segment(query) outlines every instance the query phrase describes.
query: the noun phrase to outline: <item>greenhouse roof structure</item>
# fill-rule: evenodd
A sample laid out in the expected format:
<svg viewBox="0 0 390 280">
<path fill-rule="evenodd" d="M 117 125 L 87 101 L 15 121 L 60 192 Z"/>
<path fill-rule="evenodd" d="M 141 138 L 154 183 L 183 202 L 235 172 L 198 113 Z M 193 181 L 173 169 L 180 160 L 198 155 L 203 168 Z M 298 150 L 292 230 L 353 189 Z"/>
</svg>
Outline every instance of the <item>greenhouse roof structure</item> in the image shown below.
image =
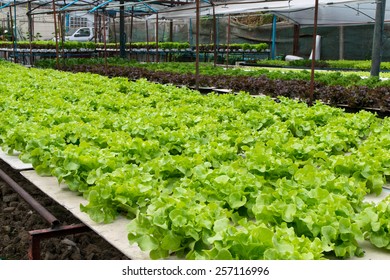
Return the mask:
<svg viewBox="0 0 390 280">
<path fill-rule="evenodd" d="M 126 13 L 130 13 L 136 16 L 151 20 L 157 17 L 167 19 L 172 19 L 195 18 L 196 14 L 196 0 L 124 0 L 120 1 L 116 0 L 54 0 L 59 11 L 71 11 L 83 9 L 92 12 L 104 10 L 119 11 L 120 6 L 124 6 Z M 278 0 L 200 0 L 200 16 L 225 15 L 233 15 L 245 13 L 249 13 L 262 12 L 274 14 L 296 24 L 303 26 L 313 25 L 314 19 L 315 0 L 286 0 L 282 1 Z M 375 22 L 375 14 L 377 1 L 369 0 L 318 0 L 318 19 L 317 24 L 324 26 L 353 25 L 370 24 Z M 52 9 L 53 0 L 33 0 L 34 7 L 31 13 L 38 12 L 39 8 Z M 28 0 L 0 0 L 0 9 L 10 5 L 28 3 Z M 385 16 L 385 21 L 390 21 L 390 7 L 387 6 Z"/>
<path fill-rule="evenodd" d="M 201 16 L 208 16 L 214 13 L 217 15 L 231 15 L 243 13 L 265 12 L 274 14 L 287 19 L 290 21 L 303 26 L 308 25 L 313 25 L 314 17 L 315 1 L 301 0 L 273 1 L 266 0 L 262 1 L 244 0 L 233 0 L 229 1 L 201 1 L 200 6 L 200 12 Z M 319 0 L 318 25 L 326 25 L 330 26 L 370 24 L 375 22 L 376 1 L 362 0 Z M 195 3 L 184 6 L 164 9 L 159 11 L 159 16 L 173 19 L 182 18 L 195 17 Z M 385 20 L 390 21 L 390 7 L 387 7 Z M 152 15 L 148 18 L 155 18 L 157 15 Z"/>
</svg>

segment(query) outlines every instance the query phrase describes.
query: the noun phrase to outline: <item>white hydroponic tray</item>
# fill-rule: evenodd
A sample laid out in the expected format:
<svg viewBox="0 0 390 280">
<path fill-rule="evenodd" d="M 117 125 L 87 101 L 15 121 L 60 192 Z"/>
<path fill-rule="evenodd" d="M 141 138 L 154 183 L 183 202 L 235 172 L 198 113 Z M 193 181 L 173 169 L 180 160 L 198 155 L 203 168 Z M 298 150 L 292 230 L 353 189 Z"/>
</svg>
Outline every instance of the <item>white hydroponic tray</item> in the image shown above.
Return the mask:
<svg viewBox="0 0 390 280">
<path fill-rule="evenodd" d="M 148 253 L 141 251 L 139 247 L 135 245 L 130 245 L 127 236 L 127 225 L 130 221 L 124 217 L 118 217 L 113 223 L 107 224 L 99 224 L 92 221 L 87 214 L 80 211 L 80 204 L 86 204 L 87 202 L 84 198 L 69 190 L 65 184 L 59 184 L 57 178 L 53 177 L 43 177 L 39 175 L 33 170 L 25 170 L 20 173 L 38 188 L 49 196 L 58 203 L 64 207 L 69 211 L 77 218 L 86 225 L 131 259 L 136 260 L 145 260 L 149 259 Z M 390 252 L 386 250 L 377 248 L 372 245 L 368 242 L 362 242 L 361 245 L 365 252 L 365 256 L 361 258 L 354 257 L 353 259 L 373 260 L 390 260 Z M 390 194 L 390 189 L 384 188 L 380 196 L 376 196 L 372 194 L 367 196 L 367 201 L 379 202 Z M 8 156 L 4 157 L 0 153 L 0 157 L 7 163 L 20 161 L 17 156 Z M 22 163 L 20 162 L 15 165 L 17 166 Z"/>
<path fill-rule="evenodd" d="M 18 158 L 18 154 L 10 155 L 9 155 L 2 150 L 0 148 L 0 158 L 2 159 L 15 170 L 24 170 L 33 169 L 32 165 L 31 164 L 27 164 L 23 162 Z"/>
</svg>

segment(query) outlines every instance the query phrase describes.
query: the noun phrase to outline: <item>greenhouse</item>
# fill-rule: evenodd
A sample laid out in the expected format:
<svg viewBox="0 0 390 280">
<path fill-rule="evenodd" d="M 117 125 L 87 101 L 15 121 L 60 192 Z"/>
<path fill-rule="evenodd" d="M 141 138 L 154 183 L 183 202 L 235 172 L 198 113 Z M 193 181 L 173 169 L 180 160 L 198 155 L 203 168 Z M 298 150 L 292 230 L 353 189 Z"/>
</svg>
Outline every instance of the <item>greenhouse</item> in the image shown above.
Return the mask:
<svg viewBox="0 0 390 280">
<path fill-rule="evenodd" d="M 388 41 L 390 10 L 385 1 L 299 0 L 275 1 L 231 0 L 218 1 L 204 0 L 121 1 L 103 0 L 0 0 L 0 252 L 0 259 L 13 260 L 41 259 L 48 260 L 350 260 L 390 260 L 390 55 Z"/>
</svg>

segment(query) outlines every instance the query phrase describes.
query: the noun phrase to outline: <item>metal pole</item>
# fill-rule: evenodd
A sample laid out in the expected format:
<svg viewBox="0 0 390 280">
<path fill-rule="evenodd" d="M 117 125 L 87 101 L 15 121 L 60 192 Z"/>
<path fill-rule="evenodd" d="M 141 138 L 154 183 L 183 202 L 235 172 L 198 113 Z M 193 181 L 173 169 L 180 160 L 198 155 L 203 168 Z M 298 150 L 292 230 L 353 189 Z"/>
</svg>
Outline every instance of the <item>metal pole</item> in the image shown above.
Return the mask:
<svg viewBox="0 0 390 280">
<path fill-rule="evenodd" d="M 27 5 L 28 10 L 27 14 L 28 20 L 28 29 L 29 37 L 30 55 L 30 65 L 34 65 L 34 62 L 32 50 L 33 32 L 33 24 L 31 12 L 31 0 L 28 1 L 28 7 Z"/>
<path fill-rule="evenodd" d="M 196 53 L 195 72 L 195 89 L 198 90 L 199 88 L 199 42 L 200 24 L 200 0 L 196 0 L 196 37 Z"/>
<path fill-rule="evenodd" d="M 213 5 L 213 29 L 214 37 L 213 35 L 214 43 L 213 49 L 214 55 L 214 67 L 216 67 L 217 63 L 217 35 L 218 37 L 217 30 L 217 23 L 215 11 L 215 5 Z"/>
<path fill-rule="evenodd" d="M 97 13 L 94 13 L 94 39 L 95 45 L 98 41 L 98 26 L 97 28 L 98 17 Z"/>
<path fill-rule="evenodd" d="M 156 51 L 156 61 L 158 64 L 159 60 L 159 31 L 158 27 L 159 21 L 159 15 L 157 12 L 156 16 L 155 33 L 155 41 L 156 47 L 155 45 Z"/>
<path fill-rule="evenodd" d="M 16 4 L 16 0 L 14 0 L 14 61 L 16 64 L 17 60 L 17 54 L 18 56 L 17 51 L 17 15 Z"/>
<path fill-rule="evenodd" d="M 314 89 L 314 79 L 315 67 L 316 47 L 317 26 L 318 18 L 318 0 L 315 0 L 314 22 L 313 33 L 313 44 L 312 57 L 311 70 L 310 89 L 309 106 L 312 106 L 313 101 Z"/>
<path fill-rule="evenodd" d="M 230 39 L 230 27 L 231 17 L 229 13 L 228 18 L 227 33 L 227 37 L 226 48 L 227 46 L 226 53 L 226 68 L 230 67 L 229 66 L 229 55 Z"/>
<path fill-rule="evenodd" d="M 8 11 L 7 13 L 7 28 L 8 32 L 6 38 L 8 40 L 7 36 L 8 37 L 9 35 L 8 34 L 12 34 L 12 31 L 9 30 L 11 30 L 10 27 L 11 26 L 10 21 L 10 15 Z M 8 52 L 4 52 L 4 59 L 8 59 L 9 55 Z"/>
<path fill-rule="evenodd" d="M 69 13 L 65 13 L 65 33 L 69 31 L 70 23 L 70 15 Z"/>
<path fill-rule="evenodd" d="M 170 20 L 169 23 L 169 41 L 172 42 L 173 42 L 173 20 Z"/>
<path fill-rule="evenodd" d="M 340 26 L 339 29 L 339 60 L 343 60 L 344 58 L 344 26 Z"/>
<path fill-rule="evenodd" d="M 10 13 L 9 11 L 7 14 L 7 30 L 10 32 L 11 36 L 11 40 L 12 38 L 12 32 L 13 34 L 12 27 L 12 21 L 11 6 L 9 8 Z"/>
<path fill-rule="evenodd" d="M 53 13 L 54 23 L 55 33 L 54 31 L 56 46 L 56 67 L 59 68 L 59 57 L 58 40 L 58 33 L 57 26 L 56 13 L 55 0 L 52 0 Z"/>
<path fill-rule="evenodd" d="M 120 40 L 120 56 L 121 58 L 125 58 L 126 57 L 125 48 L 125 39 L 126 34 L 125 34 L 124 15 L 124 0 L 120 0 L 120 16 L 119 18 L 120 22 L 119 26 Z"/>
<path fill-rule="evenodd" d="M 59 37 L 61 41 L 62 42 L 63 42 L 62 37 L 63 32 L 62 29 L 62 24 L 61 11 L 58 11 L 57 14 L 58 30 Z"/>
<path fill-rule="evenodd" d="M 273 60 L 275 59 L 276 47 L 276 26 L 277 18 L 274 14 L 273 18 L 272 27 L 272 38 L 271 55 L 271 59 Z"/>
<path fill-rule="evenodd" d="M 149 31 L 148 22 L 146 19 L 145 23 L 146 33 L 146 45 L 147 43 L 146 50 L 146 58 L 147 62 L 150 62 L 149 51 Z"/>
<path fill-rule="evenodd" d="M 374 34 L 372 50 L 372 55 L 371 76 L 374 76 L 379 77 L 380 67 L 382 55 L 383 38 L 384 28 L 384 21 L 386 4 L 386 0 L 379 0 L 378 2 L 377 0 L 375 21 Z"/>
<path fill-rule="evenodd" d="M 12 8 L 13 7 L 9 6 L 9 20 L 10 26 L 8 26 L 8 30 L 10 31 L 11 37 L 12 42 L 14 39 L 14 34 L 13 23 Z"/>
<path fill-rule="evenodd" d="M 131 18 L 130 27 L 130 42 L 129 46 L 130 54 L 130 59 L 132 54 L 132 50 L 133 34 L 133 28 L 134 10 L 134 6 L 132 6 Z"/>
<path fill-rule="evenodd" d="M 295 24 L 294 27 L 294 33 L 293 50 L 293 55 L 298 55 L 299 53 L 299 42 L 300 30 L 300 26 L 299 24 Z"/>
<path fill-rule="evenodd" d="M 99 43 L 103 42 L 102 39 L 103 34 L 102 33 L 102 17 L 98 12 L 98 16 L 99 20 L 98 23 L 98 28 L 99 32 L 98 41 Z"/>
<path fill-rule="evenodd" d="M 192 20 L 190 17 L 189 22 L 189 35 L 188 33 L 189 37 L 189 41 L 191 48 L 193 45 L 193 31 L 192 24 Z"/>
<path fill-rule="evenodd" d="M 170 20 L 169 23 L 169 42 L 173 42 L 173 20 Z M 173 53 L 169 52 L 168 59 L 169 62 L 173 61 L 172 60 L 172 54 Z"/>
<path fill-rule="evenodd" d="M 216 35 L 217 33 L 216 40 L 216 44 L 218 48 L 219 45 L 219 33 L 220 35 L 219 30 L 219 17 L 220 16 L 216 15 Z"/>
<path fill-rule="evenodd" d="M 113 17 L 113 32 L 114 36 L 113 37 L 115 45 L 116 47 L 117 43 L 116 28 L 116 26 L 115 17 Z"/>
<path fill-rule="evenodd" d="M 91 231 L 90 228 L 83 224 L 77 224 L 75 225 L 70 225 L 58 226 L 54 228 L 48 229 L 41 229 L 29 231 L 29 243 L 28 255 L 30 260 L 39 260 L 41 257 L 41 250 L 40 246 L 41 240 L 49 238 L 58 237 L 62 237 L 68 235 L 76 234 Z"/>
<path fill-rule="evenodd" d="M 62 65 L 65 66 L 65 48 L 64 43 L 65 39 L 64 28 L 64 23 L 63 18 L 61 12 L 59 12 L 58 15 L 59 31 L 60 31 L 59 35 L 61 39 L 61 43 L 62 61 Z"/>
<path fill-rule="evenodd" d="M 106 36 L 106 13 L 104 8 L 103 11 L 103 34 L 104 50 L 104 55 L 105 69 L 105 73 L 107 73 L 107 53 Z"/>
<path fill-rule="evenodd" d="M 16 64 L 16 48 L 15 39 L 14 28 L 13 28 L 14 26 L 13 21 L 12 8 L 13 7 L 9 6 L 9 10 L 11 26 L 10 30 L 11 36 L 11 38 L 13 42 L 13 47 L 14 61 Z"/>
</svg>

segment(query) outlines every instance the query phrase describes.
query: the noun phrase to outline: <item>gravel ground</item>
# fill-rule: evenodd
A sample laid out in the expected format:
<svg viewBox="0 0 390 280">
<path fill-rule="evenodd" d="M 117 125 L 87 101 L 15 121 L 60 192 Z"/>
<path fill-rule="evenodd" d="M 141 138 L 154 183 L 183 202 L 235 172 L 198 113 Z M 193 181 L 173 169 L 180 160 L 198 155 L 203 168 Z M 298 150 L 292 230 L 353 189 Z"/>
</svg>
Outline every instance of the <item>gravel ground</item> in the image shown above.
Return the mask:
<svg viewBox="0 0 390 280">
<path fill-rule="evenodd" d="M 28 232 L 33 230 L 50 228 L 50 224 L 37 213 L 10 187 L 0 178 L 0 259 L 17 260 L 28 260 L 29 236 Z M 50 260 L 127 260 L 128 258 L 93 231 L 89 232 L 64 236 L 56 238 L 45 239 L 41 241 L 41 259 Z M 22 187 L 61 222 L 61 225 L 69 225 L 81 223 L 72 214 L 43 193 L 27 180 L 0 159 L 0 168 Z"/>
</svg>

